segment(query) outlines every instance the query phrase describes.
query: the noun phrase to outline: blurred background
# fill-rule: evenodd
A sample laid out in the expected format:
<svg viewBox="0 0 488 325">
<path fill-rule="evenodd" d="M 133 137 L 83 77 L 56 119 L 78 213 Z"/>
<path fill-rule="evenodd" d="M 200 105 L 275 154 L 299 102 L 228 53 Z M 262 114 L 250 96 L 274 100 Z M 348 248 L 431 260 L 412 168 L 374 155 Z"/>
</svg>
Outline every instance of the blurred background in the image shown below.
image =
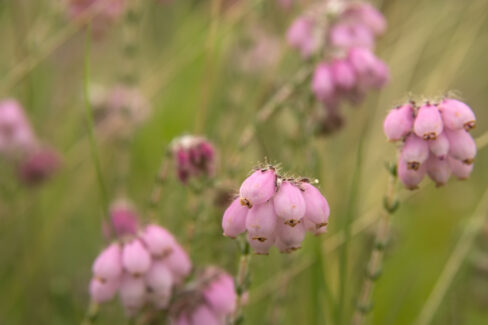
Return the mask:
<svg viewBox="0 0 488 325">
<path fill-rule="evenodd" d="M 314 1 L 297 1 L 287 9 L 270 0 L 216 0 L 140 1 L 140 18 L 135 36 L 126 30 L 127 20 L 116 21 L 99 33 L 93 24 L 89 56 L 86 52 L 86 26 L 69 18 L 65 1 L 4 0 L 0 2 L 0 98 L 14 97 L 23 105 L 36 133 L 61 152 L 62 168 L 49 182 L 33 189 L 20 185 L 10 165 L 0 161 L 0 324 L 77 324 L 83 319 L 89 300 L 87 287 L 91 274 L 91 263 L 105 243 L 102 231 L 102 206 L 85 118 L 84 86 L 85 62 L 89 64 L 88 82 L 93 96 L 97 85 L 112 85 L 129 73 L 151 106 L 149 116 L 124 141 L 113 141 L 96 132 L 102 174 L 110 201 L 123 196 L 132 201 L 144 217 L 160 164 L 172 139 L 185 133 L 204 135 L 215 144 L 219 155 L 213 189 L 195 189 L 181 184 L 173 172 L 169 174 L 157 212 L 158 221 L 176 234 L 189 252 L 195 265 L 216 264 L 235 274 L 240 250 L 235 242 L 221 235 L 220 221 L 225 205 L 215 204 L 220 190 L 236 190 L 251 168 L 266 158 L 292 173 L 320 179 L 320 188 L 332 207 L 328 233 L 318 237 L 308 235 L 302 250 L 286 256 L 273 249 L 269 256 L 253 256 L 251 263 L 251 286 L 248 305 L 244 308 L 245 324 L 333 324 L 333 310 L 339 288 L 339 259 L 343 246 L 342 229 L 353 204 L 353 226 L 349 248 L 344 315 L 352 315 L 373 244 L 374 227 L 379 216 L 387 180 L 385 162 L 395 161 L 395 147 L 386 142 L 381 125 L 387 111 L 413 94 L 428 97 L 454 90 L 475 112 L 479 124 L 472 134 L 477 139 L 488 131 L 487 92 L 488 1 L 484 0 L 448 0 L 372 1 L 388 20 L 388 30 L 379 42 L 376 52 L 390 67 L 391 80 L 383 90 L 368 95 L 360 107 L 345 108 L 346 124 L 342 130 L 328 137 L 312 135 L 300 121 L 303 111 L 294 103 L 284 106 L 263 125 L 257 124 L 257 112 L 280 87 L 290 81 L 304 63 L 285 43 L 285 33 L 292 20 Z M 488 185 L 488 149 L 479 149 L 471 179 L 462 182 L 452 179 L 446 187 L 436 188 L 428 181 L 416 192 L 399 189 L 401 203 L 392 220 L 392 233 L 381 274 L 373 294 L 373 308 L 366 321 L 372 324 L 412 324 L 416 320 Z M 488 222 L 474 242 L 434 316 L 431 324 L 486 324 L 488 320 Z M 103 306 L 97 324 L 128 324 L 117 301 Z M 237 147 L 246 125 L 257 125 L 257 136 L 243 149 Z M 351 196 L 357 160 L 359 142 L 363 144 L 357 196 Z M 127 44 L 137 44 L 133 62 L 127 62 Z"/>
</svg>

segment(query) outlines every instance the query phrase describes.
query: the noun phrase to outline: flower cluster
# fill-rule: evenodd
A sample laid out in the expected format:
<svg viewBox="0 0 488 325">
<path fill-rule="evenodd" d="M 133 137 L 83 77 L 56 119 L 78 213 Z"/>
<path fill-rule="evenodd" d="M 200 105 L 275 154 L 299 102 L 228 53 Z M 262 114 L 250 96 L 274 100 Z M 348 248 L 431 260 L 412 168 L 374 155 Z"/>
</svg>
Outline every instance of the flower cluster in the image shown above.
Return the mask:
<svg viewBox="0 0 488 325">
<path fill-rule="evenodd" d="M 187 183 L 190 178 L 204 176 L 209 177 L 213 176 L 215 167 L 215 150 L 213 145 L 206 139 L 202 137 L 190 135 L 185 135 L 173 140 L 171 146 L 171 153 L 175 162 L 178 177 L 182 183 Z"/>
<path fill-rule="evenodd" d="M 201 272 L 194 283 L 190 283 L 187 287 L 174 302 L 170 311 L 172 325 L 198 325 L 202 324 L 213 325 L 221 325 L 228 324 L 229 317 L 235 311 L 237 297 L 233 278 L 226 272 L 215 267 L 208 267 Z"/>
<path fill-rule="evenodd" d="M 69 17 L 74 20 L 80 20 L 84 21 L 87 17 L 91 17 L 92 26 L 96 34 L 100 34 L 109 26 L 123 15 L 126 7 L 126 0 L 68 0 L 68 7 L 67 9 Z"/>
<path fill-rule="evenodd" d="M 345 99 L 354 104 L 358 104 L 369 90 L 382 88 L 389 79 L 389 71 L 385 63 L 375 56 L 373 52 L 376 37 L 384 33 L 386 29 L 386 20 L 378 10 L 364 2 L 328 1 L 325 7 L 318 10 L 311 10 L 295 20 L 289 29 L 287 35 L 288 43 L 293 47 L 299 50 L 303 57 L 307 58 L 325 52 L 325 59 L 316 66 L 312 81 L 312 89 L 315 96 L 323 105 L 326 110 L 326 115 L 322 123 L 321 128 L 324 133 L 330 133 L 342 127 L 342 116 L 339 111 L 340 103 Z M 317 12 L 325 12 L 326 19 L 317 16 Z"/>
<path fill-rule="evenodd" d="M 142 93 L 137 88 L 122 84 L 118 84 L 109 89 L 104 89 L 98 86 L 93 87 L 91 93 L 91 100 L 94 112 L 95 121 L 97 132 L 106 138 L 115 139 L 125 138 L 131 135 L 135 130 L 139 126 L 148 118 L 151 110 L 149 103 Z"/>
<path fill-rule="evenodd" d="M 28 120 L 21 105 L 16 101 L 12 99 L 0 101 L 0 154 L 16 168 L 19 180 L 26 184 L 31 185 L 38 184 L 47 179 L 60 167 L 60 158 L 58 153 L 41 142 L 38 138 Z"/>
<path fill-rule="evenodd" d="M 326 231 L 330 209 L 326 198 L 306 179 L 283 178 L 277 174 L 273 166 L 256 170 L 243 182 L 240 188 L 240 196 L 234 200 L 224 213 L 222 223 L 224 235 L 233 238 L 247 230 L 249 244 L 257 254 L 268 254 L 269 249 L 275 244 L 282 253 L 289 253 L 300 248 L 307 230 L 315 234 L 319 234 Z"/>
<path fill-rule="evenodd" d="M 150 304 L 157 309 L 167 309 L 174 287 L 181 284 L 191 271 L 192 265 L 188 255 L 171 234 L 166 229 L 155 224 L 151 224 L 139 229 L 135 213 L 126 206 L 117 205 L 111 208 L 111 216 L 113 231 L 118 238 L 102 251 L 92 265 L 93 277 L 90 283 L 90 294 L 93 302 L 102 303 L 111 300 L 118 291 L 122 305 L 128 315 L 133 315 L 146 304 Z"/>
<path fill-rule="evenodd" d="M 401 152 L 398 162 L 398 176 L 405 186 L 410 189 L 415 189 L 426 174 L 439 186 L 446 184 L 452 173 L 460 179 L 468 178 L 473 168 L 473 164 L 476 153 L 476 143 L 468 132 L 475 127 L 476 121 L 475 116 L 471 108 L 461 101 L 450 98 L 445 98 L 436 103 L 428 101 L 418 106 L 413 101 L 395 108 L 389 112 L 384 122 L 384 131 L 389 141 L 403 141 Z"/>
</svg>

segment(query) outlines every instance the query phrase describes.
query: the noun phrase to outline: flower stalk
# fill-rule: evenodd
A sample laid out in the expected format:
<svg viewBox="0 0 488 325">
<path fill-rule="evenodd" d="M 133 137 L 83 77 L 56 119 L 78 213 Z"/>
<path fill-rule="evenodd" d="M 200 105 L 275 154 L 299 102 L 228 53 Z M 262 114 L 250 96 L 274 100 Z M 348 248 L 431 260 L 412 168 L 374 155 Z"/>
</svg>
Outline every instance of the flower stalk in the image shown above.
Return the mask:
<svg viewBox="0 0 488 325">
<path fill-rule="evenodd" d="M 234 312 L 230 320 L 229 324 L 234 325 L 241 324 L 243 320 L 242 310 L 243 302 L 243 295 L 247 292 L 250 283 L 249 278 L 249 266 L 251 257 L 250 250 L 250 246 L 247 240 L 243 239 L 241 242 L 241 253 L 239 261 L 238 273 L 235 279 L 237 296 L 236 303 L 236 307 Z"/>
</svg>

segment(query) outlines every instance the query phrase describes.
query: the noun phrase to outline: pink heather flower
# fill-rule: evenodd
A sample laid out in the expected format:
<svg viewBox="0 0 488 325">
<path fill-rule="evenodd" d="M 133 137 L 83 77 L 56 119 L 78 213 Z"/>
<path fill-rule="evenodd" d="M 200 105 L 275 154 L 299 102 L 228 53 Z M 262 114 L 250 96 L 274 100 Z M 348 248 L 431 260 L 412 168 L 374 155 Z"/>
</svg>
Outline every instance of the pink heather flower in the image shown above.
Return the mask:
<svg viewBox="0 0 488 325">
<path fill-rule="evenodd" d="M 347 60 L 339 59 L 341 60 L 334 60 L 331 64 L 330 69 L 334 83 L 338 87 L 345 90 L 349 90 L 354 88 L 356 84 L 356 76 L 354 70 L 350 64 Z"/>
<path fill-rule="evenodd" d="M 131 204 L 124 200 L 120 200 L 115 202 L 111 205 L 109 213 L 113 229 L 116 237 L 121 237 L 131 235 L 135 235 L 137 231 L 138 227 L 138 217 L 137 213 L 131 205 Z M 112 229 L 107 226 L 108 236 L 110 237 Z"/>
<path fill-rule="evenodd" d="M 167 308 L 171 297 L 171 293 L 173 286 L 173 277 L 172 273 L 165 263 L 160 261 L 152 263 L 152 264 L 148 272 L 146 273 L 145 278 L 147 287 L 150 289 L 150 298 L 156 307 L 162 309 Z"/>
<path fill-rule="evenodd" d="M 305 212 L 304 219 L 314 224 L 316 230 L 317 229 L 327 226 L 330 212 L 330 208 L 328 203 L 325 197 L 321 194 L 319 190 L 309 183 L 303 181 L 300 185 L 303 190 L 302 192 L 302 196 L 305 202 L 306 209 Z"/>
<path fill-rule="evenodd" d="M 98 303 L 103 303 L 111 300 L 115 295 L 119 287 L 119 280 L 117 279 L 106 280 L 102 280 L 98 278 L 92 278 L 89 288 L 90 296 L 92 301 Z"/>
<path fill-rule="evenodd" d="M 316 236 L 327 232 L 327 226 L 328 225 L 317 228 L 317 224 L 316 224 L 311 221 L 306 217 L 303 220 L 303 224 L 306 230 L 310 232 Z"/>
<path fill-rule="evenodd" d="M 312 83 L 312 89 L 315 95 L 319 100 L 323 101 L 327 101 L 331 99 L 334 95 L 335 88 L 333 76 L 330 66 L 326 63 L 320 63 L 316 68 L 314 72 Z"/>
<path fill-rule="evenodd" d="M 380 35 L 384 33 L 387 27 L 387 23 L 385 17 L 375 8 L 372 5 L 365 2 L 359 2 L 350 4 L 343 14 L 344 18 L 352 20 L 365 25 L 376 35 Z"/>
<path fill-rule="evenodd" d="M 209 285 L 203 292 L 206 301 L 211 308 L 214 313 L 219 316 L 223 316 L 231 314 L 235 310 L 236 306 L 236 301 L 237 297 L 233 278 L 229 274 L 223 273 L 214 280 Z"/>
<path fill-rule="evenodd" d="M 18 172 L 20 180 L 25 184 L 30 185 L 36 185 L 41 183 L 51 177 L 61 165 L 61 160 L 59 154 L 52 149 L 45 147 L 35 149 L 23 156 L 19 166 Z"/>
<path fill-rule="evenodd" d="M 247 178 L 242 184 L 240 188 L 240 192 L 241 204 L 248 206 L 250 208 L 254 205 L 263 203 L 269 200 L 275 194 L 276 184 L 276 176 L 275 172 L 273 168 L 267 169 L 261 169 L 257 170 Z"/>
<path fill-rule="evenodd" d="M 438 107 L 441 113 L 443 122 L 446 127 L 452 130 L 455 130 L 463 128 L 468 131 L 476 126 L 476 119 L 474 114 L 470 107 L 464 103 L 458 100 L 454 99 L 445 99 L 440 102 Z"/>
<path fill-rule="evenodd" d="M 290 182 L 285 180 L 281 184 L 278 191 L 273 199 L 274 207 L 276 214 L 282 221 L 289 226 L 293 227 L 301 221 L 305 214 L 306 207 L 304 199 L 300 189 L 295 185 Z"/>
<path fill-rule="evenodd" d="M 143 277 L 136 277 L 126 274 L 123 278 L 120 284 L 119 293 L 122 304 L 127 314 L 130 316 L 134 315 L 144 304 L 146 299 L 146 285 Z"/>
<path fill-rule="evenodd" d="M 178 177 L 182 183 L 187 183 L 190 178 L 204 176 L 209 177 L 213 176 L 215 167 L 215 150 L 213 146 L 209 141 L 202 137 L 190 135 L 187 135 L 174 139 L 171 145 L 173 157 L 177 168 L 177 173 Z"/>
<path fill-rule="evenodd" d="M 414 131 L 416 135 L 425 140 L 435 140 L 442 131 L 443 127 L 442 119 L 438 108 L 434 105 L 428 103 L 421 106 L 418 111 L 414 124 Z"/>
<path fill-rule="evenodd" d="M 144 230 L 141 234 L 141 238 L 145 244 L 147 249 L 152 256 L 158 258 L 163 258 L 169 255 L 172 251 L 176 242 L 172 234 L 162 227 L 158 225 L 154 224 L 149 224 Z"/>
<path fill-rule="evenodd" d="M 92 270 L 95 277 L 100 279 L 104 281 L 107 280 L 115 280 L 121 275 L 122 271 L 122 262 L 121 257 L 122 251 L 120 245 L 117 243 L 113 243 L 103 250 L 93 263 Z"/>
<path fill-rule="evenodd" d="M 446 129 L 445 132 L 447 137 L 449 141 L 449 155 L 456 159 L 460 160 L 466 164 L 472 164 L 476 155 L 476 144 L 474 140 L 468 132 L 463 129 L 455 130 L 450 130 Z"/>
<path fill-rule="evenodd" d="M 413 127 L 414 121 L 414 114 L 413 109 L 411 104 L 405 104 L 391 110 L 386 117 L 384 121 L 384 132 L 389 142 L 390 141 L 396 141 L 401 140 L 407 136 L 411 131 Z"/>
<path fill-rule="evenodd" d="M 301 244 L 305 237 L 306 230 L 303 222 L 302 222 L 292 227 L 282 223 L 277 223 L 277 236 L 276 243 L 281 253 L 288 253 L 292 252 L 301 248 Z"/>
<path fill-rule="evenodd" d="M 431 140 L 428 142 L 431 153 L 433 154 L 437 157 L 442 159 L 446 157 L 447 157 L 449 150 L 449 141 L 444 131 L 443 133 L 439 134 L 435 140 Z"/>
<path fill-rule="evenodd" d="M 452 172 L 458 179 L 463 180 L 467 179 L 470 175 L 473 169 L 474 165 L 472 164 L 466 164 L 459 160 L 455 159 L 451 157 L 448 157 L 447 159 Z"/>
<path fill-rule="evenodd" d="M 241 204 L 240 198 L 236 198 L 226 210 L 222 219 L 222 226 L 225 236 L 233 238 L 242 233 L 246 230 L 246 218 L 249 209 Z"/>
<path fill-rule="evenodd" d="M 415 169 L 408 168 L 407 164 L 404 159 L 398 159 L 398 165 L 397 170 L 398 176 L 401 181 L 407 188 L 412 190 L 418 188 L 418 186 L 424 177 L 426 172 L 425 164 L 421 164 Z"/>
<path fill-rule="evenodd" d="M 121 17 L 125 9 L 126 1 L 124 0 L 69 0 L 68 5 L 68 14 L 71 19 L 80 19 L 85 16 L 89 10 L 93 10 L 95 14 L 92 20 L 93 29 L 98 34 L 102 32 L 112 23 L 120 17 Z"/>
<path fill-rule="evenodd" d="M 275 233 L 273 233 L 269 236 L 265 238 L 257 236 L 255 236 L 248 232 L 248 236 L 247 237 L 249 244 L 255 253 L 259 255 L 266 255 L 269 253 L 269 249 L 272 247 L 275 242 Z"/>
<path fill-rule="evenodd" d="M 166 257 L 165 262 L 169 269 L 171 270 L 173 277 L 175 283 L 181 283 L 190 273 L 192 269 L 192 264 L 190 259 L 188 255 L 184 249 L 176 242 L 174 246 L 172 252 Z"/>
<path fill-rule="evenodd" d="M 340 23 L 333 25 L 329 33 L 329 38 L 330 44 L 334 47 L 342 49 L 347 49 L 357 47 L 374 48 L 374 37 L 368 27 L 362 24 L 347 22 L 340 22 Z"/>
<path fill-rule="evenodd" d="M 408 169 L 417 170 L 420 166 L 422 164 L 427 160 L 429 153 L 429 147 L 427 142 L 418 137 L 414 134 L 410 134 L 406 139 L 401 153 L 401 157 L 403 161 L 407 163 Z"/>
<path fill-rule="evenodd" d="M 9 156 L 16 153 L 22 153 L 30 151 L 32 148 L 36 147 L 36 138 L 21 106 L 18 102 L 12 99 L 8 99 L 6 100 L 0 101 L 0 153 Z"/>
<path fill-rule="evenodd" d="M 389 80 L 389 73 L 387 65 L 376 57 L 369 49 L 363 48 L 352 48 L 348 54 L 348 58 L 358 77 L 359 83 L 361 88 L 381 88 Z"/>
<path fill-rule="evenodd" d="M 277 216 L 276 216 L 272 201 L 268 201 L 268 202 L 261 204 L 253 206 L 248 212 L 246 220 L 246 227 L 248 231 L 252 236 L 253 240 L 266 241 L 275 231 L 277 220 Z"/>
<path fill-rule="evenodd" d="M 215 314 L 209 307 L 204 304 L 202 304 L 194 311 L 191 318 L 192 320 L 192 325 L 202 324 L 209 325 L 222 325 L 222 323 Z"/>
<path fill-rule="evenodd" d="M 122 253 L 122 262 L 124 269 L 128 271 L 131 275 L 137 276 L 141 275 L 147 272 L 150 267 L 151 263 L 151 257 L 149 253 L 146 249 L 142 244 L 140 240 L 135 239 L 130 242 L 125 244 Z"/>
<path fill-rule="evenodd" d="M 296 19 L 292 24 L 288 30 L 287 35 L 287 40 L 289 45 L 294 48 L 300 51 L 302 57 L 307 58 L 311 56 L 317 49 L 319 44 L 316 38 L 315 33 L 315 22 L 311 18 L 302 16 Z"/>
<path fill-rule="evenodd" d="M 426 162 L 426 167 L 427 173 L 431 179 L 435 182 L 438 187 L 445 185 L 448 181 L 452 172 L 447 159 L 440 159 L 436 157 L 431 155 Z"/>
</svg>

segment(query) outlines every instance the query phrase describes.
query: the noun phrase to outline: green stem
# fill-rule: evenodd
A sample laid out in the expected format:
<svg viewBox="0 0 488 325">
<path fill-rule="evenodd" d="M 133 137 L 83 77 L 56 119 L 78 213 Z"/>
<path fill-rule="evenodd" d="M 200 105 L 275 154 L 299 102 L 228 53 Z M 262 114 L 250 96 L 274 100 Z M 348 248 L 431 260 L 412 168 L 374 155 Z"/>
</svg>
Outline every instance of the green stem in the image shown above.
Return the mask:
<svg viewBox="0 0 488 325">
<path fill-rule="evenodd" d="M 237 294 L 237 299 L 235 311 L 231 317 L 230 322 L 231 325 L 236 325 L 241 323 L 243 318 L 242 311 L 242 302 L 243 294 L 248 291 L 249 283 L 249 265 L 251 257 L 250 250 L 250 246 L 247 240 L 243 237 L 241 244 L 241 255 L 240 255 L 238 271 L 235 281 Z"/>
</svg>

